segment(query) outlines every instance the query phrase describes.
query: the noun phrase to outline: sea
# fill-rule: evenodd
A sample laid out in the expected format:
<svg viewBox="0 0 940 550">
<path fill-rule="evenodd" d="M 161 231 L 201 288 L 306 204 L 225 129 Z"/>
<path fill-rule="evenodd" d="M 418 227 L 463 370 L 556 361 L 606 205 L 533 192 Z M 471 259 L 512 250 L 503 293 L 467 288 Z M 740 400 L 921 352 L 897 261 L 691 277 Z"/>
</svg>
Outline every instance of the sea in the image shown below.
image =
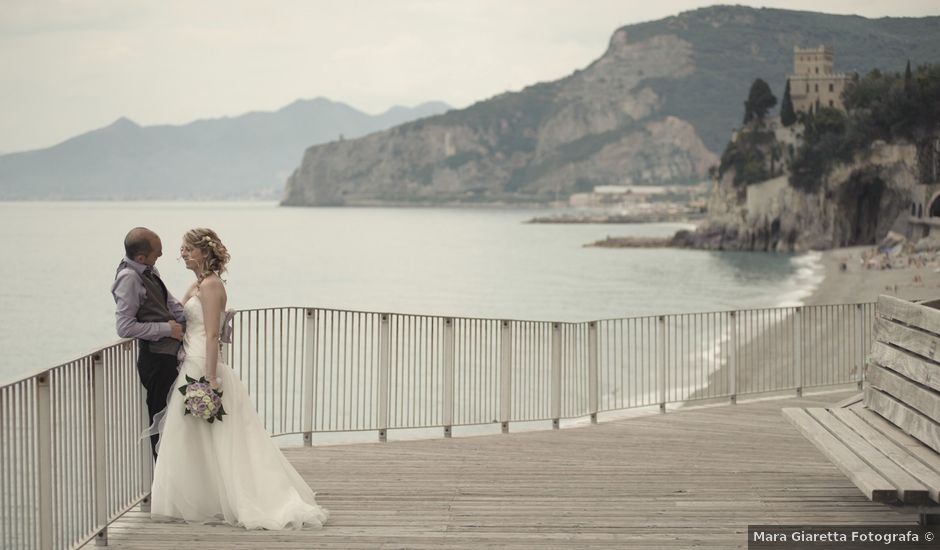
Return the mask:
<svg viewBox="0 0 940 550">
<path fill-rule="evenodd" d="M 215 229 L 233 256 L 226 278 L 230 307 L 238 309 L 283 306 L 319 307 L 351 310 L 545 321 L 581 321 L 666 314 L 799 305 L 823 279 L 820 254 L 745 253 L 674 249 L 610 249 L 584 246 L 610 236 L 662 237 L 691 226 L 679 223 L 631 224 L 532 224 L 528 220 L 550 213 L 543 209 L 491 208 L 286 208 L 270 202 L 0 202 L 0 385 L 64 363 L 117 340 L 110 287 L 123 253 L 123 239 L 130 227 L 145 226 L 161 235 L 164 253 L 156 265 L 171 292 L 181 296 L 194 277 L 177 258 L 183 233 L 194 226 Z"/>
</svg>

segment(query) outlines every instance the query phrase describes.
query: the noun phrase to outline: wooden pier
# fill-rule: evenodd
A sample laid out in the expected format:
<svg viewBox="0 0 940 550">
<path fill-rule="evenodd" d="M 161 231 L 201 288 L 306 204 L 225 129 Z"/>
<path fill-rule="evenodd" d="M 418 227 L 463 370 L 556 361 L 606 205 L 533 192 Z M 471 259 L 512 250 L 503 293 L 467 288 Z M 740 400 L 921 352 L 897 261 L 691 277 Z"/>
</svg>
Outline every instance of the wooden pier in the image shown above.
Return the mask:
<svg viewBox="0 0 940 550">
<path fill-rule="evenodd" d="M 326 528 L 295 531 L 248 531 L 222 524 L 154 523 L 145 512 L 131 511 L 109 527 L 109 547 L 123 549 L 191 548 L 196 542 L 215 548 L 431 549 L 436 548 L 745 548 L 748 524 L 916 524 L 918 515 L 868 501 L 856 487 L 782 417 L 780 408 L 830 405 L 856 392 L 834 392 L 801 398 L 771 399 L 674 411 L 568 429 L 447 439 L 284 449 L 285 454 L 318 493 L 318 501 L 332 512 Z"/>
</svg>

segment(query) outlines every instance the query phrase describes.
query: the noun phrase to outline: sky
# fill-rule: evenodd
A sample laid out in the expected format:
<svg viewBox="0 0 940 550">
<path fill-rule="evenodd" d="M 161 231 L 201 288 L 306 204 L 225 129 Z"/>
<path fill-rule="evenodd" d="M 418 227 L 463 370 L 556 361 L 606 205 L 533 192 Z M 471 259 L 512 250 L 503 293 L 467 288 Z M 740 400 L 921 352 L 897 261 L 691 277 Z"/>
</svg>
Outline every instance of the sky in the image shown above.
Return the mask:
<svg viewBox="0 0 940 550">
<path fill-rule="evenodd" d="M 298 99 L 325 97 L 375 115 L 395 105 L 412 106 L 428 101 L 443 101 L 458 109 L 503 92 L 566 76 L 602 55 L 613 32 L 620 26 L 662 18 L 716 3 L 690 0 L 235 0 L 0 0 L 0 154 L 47 147 L 81 133 L 107 125 L 124 116 L 142 125 L 183 124 L 196 120 L 278 109 Z M 940 15 L 940 0 L 797 0 L 737 1 L 746 5 L 879 17 Z"/>
</svg>

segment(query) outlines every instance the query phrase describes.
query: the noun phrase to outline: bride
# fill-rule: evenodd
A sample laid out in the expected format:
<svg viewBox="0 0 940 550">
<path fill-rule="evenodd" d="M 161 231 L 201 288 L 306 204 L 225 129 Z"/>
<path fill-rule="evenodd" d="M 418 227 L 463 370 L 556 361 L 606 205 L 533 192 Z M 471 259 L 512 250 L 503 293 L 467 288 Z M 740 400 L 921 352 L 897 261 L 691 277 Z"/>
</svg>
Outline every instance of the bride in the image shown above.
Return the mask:
<svg viewBox="0 0 940 550">
<path fill-rule="evenodd" d="M 314 493 L 271 440 L 256 413 L 247 391 L 231 368 L 219 361 L 219 335 L 227 298 L 221 277 L 231 256 L 212 229 L 198 228 L 185 233 L 180 253 L 187 266 L 197 277 L 182 301 L 186 319 L 183 347 L 185 354 L 163 420 L 152 489 L 152 517 L 157 518 L 178 518 L 191 522 L 223 521 L 250 529 L 269 529 L 300 528 L 304 525 L 322 526 L 328 516 L 327 511 L 316 504 Z M 223 392 L 222 402 L 226 415 L 214 423 L 184 413 L 184 396 L 176 389 L 186 384 L 186 376 L 195 379 L 205 376 L 212 388 Z"/>
</svg>

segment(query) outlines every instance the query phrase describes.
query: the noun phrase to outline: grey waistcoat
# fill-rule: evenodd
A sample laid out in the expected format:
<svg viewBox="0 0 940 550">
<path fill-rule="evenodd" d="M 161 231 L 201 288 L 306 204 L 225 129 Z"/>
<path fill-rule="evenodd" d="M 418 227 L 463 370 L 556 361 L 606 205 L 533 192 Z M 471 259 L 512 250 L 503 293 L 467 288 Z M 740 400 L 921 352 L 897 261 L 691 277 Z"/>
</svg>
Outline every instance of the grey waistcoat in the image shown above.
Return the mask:
<svg viewBox="0 0 940 550">
<path fill-rule="evenodd" d="M 146 297 L 141 304 L 136 314 L 136 319 L 140 322 L 166 322 L 170 320 L 175 320 L 167 305 L 168 293 L 162 285 L 156 281 L 138 274 L 122 260 L 118 267 L 115 277 L 123 269 L 131 269 L 141 282 L 146 291 Z M 147 348 L 152 353 L 166 354 L 176 356 L 181 345 L 180 341 L 170 337 L 165 337 L 157 341 L 150 341 L 140 340 L 141 348 Z"/>
</svg>

